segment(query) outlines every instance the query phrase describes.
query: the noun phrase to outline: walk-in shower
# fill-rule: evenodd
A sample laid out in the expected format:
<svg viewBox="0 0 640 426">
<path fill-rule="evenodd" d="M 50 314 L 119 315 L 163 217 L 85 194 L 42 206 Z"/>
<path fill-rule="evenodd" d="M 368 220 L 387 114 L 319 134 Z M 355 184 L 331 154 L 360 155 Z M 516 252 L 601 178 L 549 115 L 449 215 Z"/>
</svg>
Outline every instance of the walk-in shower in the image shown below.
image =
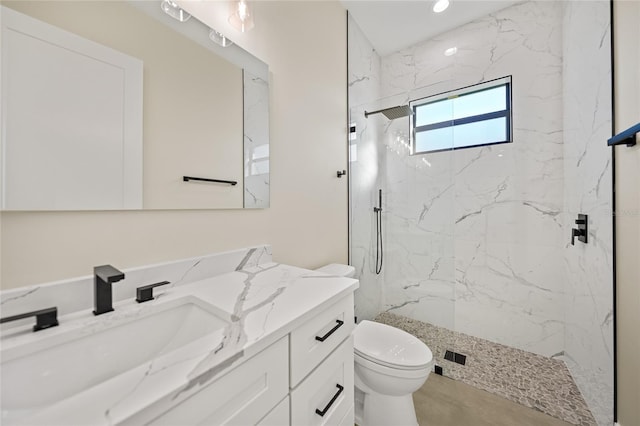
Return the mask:
<svg viewBox="0 0 640 426">
<path fill-rule="evenodd" d="M 576 424 L 612 424 L 613 384 L 611 177 L 610 154 L 605 142 L 611 134 L 611 60 L 608 2 L 527 2 L 520 3 L 381 58 L 353 18 L 349 18 L 350 125 L 357 130 L 350 140 L 350 190 L 350 257 L 361 283 L 356 295 L 357 319 L 378 319 L 412 332 L 427 342 L 444 374 Z M 433 116 L 422 122 L 412 115 L 418 100 L 443 95 L 438 100 L 459 97 L 462 89 L 475 86 L 485 92 L 489 81 L 509 84 L 504 103 L 481 111 L 466 110 L 452 102 L 429 105 Z M 474 136 L 491 134 L 504 122 L 504 140 L 477 146 L 456 146 L 415 153 L 415 128 L 426 133 L 423 142 L 472 129 Z M 572 229 L 579 214 L 588 214 L 588 243 L 571 243 Z M 457 44 L 457 53 L 447 57 L 442 52 Z M 456 110 L 442 112 L 445 104 Z M 379 198 L 384 193 L 384 212 Z"/>
</svg>

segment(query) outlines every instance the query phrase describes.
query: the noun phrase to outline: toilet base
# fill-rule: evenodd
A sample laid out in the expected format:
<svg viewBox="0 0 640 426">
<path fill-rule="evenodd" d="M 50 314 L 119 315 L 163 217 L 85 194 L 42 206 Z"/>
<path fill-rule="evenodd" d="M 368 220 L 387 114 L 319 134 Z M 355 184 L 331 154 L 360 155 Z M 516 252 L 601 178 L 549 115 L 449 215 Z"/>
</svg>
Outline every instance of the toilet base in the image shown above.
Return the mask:
<svg viewBox="0 0 640 426">
<path fill-rule="evenodd" d="M 412 395 L 411 393 L 403 396 L 391 396 L 379 394 L 374 392 L 366 393 L 356 387 L 356 423 L 360 426 L 418 426 Z M 363 399 L 358 402 L 359 396 Z M 357 403 L 361 401 L 361 405 Z"/>
</svg>

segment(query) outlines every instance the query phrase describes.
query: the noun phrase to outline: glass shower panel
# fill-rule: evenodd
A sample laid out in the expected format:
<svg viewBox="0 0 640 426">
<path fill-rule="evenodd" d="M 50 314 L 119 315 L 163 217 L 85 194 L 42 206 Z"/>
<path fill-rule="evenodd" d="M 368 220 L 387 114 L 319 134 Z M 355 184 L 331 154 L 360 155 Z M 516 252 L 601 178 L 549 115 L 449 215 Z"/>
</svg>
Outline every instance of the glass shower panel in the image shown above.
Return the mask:
<svg viewBox="0 0 640 426">
<path fill-rule="evenodd" d="M 419 335 L 437 330 L 431 326 L 454 329 L 454 289 L 453 204 L 451 151 L 416 155 L 411 155 L 410 129 L 410 116 L 389 120 L 381 113 L 364 117 L 364 113 L 408 103 L 405 95 L 386 98 L 350 109 L 350 124 L 355 127 L 355 140 L 351 140 L 351 260 L 360 274 L 360 288 L 356 294 L 356 311 L 362 315 L 375 311 L 373 304 L 379 302 L 378 312 L 383 315 L 394 314 L 425 323 L 423 330 L 413 330 Z M 374 266 L 376 255 L 376 214 L 373 208 L 378 205 L 378 189 L 383 190 L 382 209 L 383 268 L 381 274 L 376 276 Z M 438 339 L 426 339 L 436 358 L 444 357 L 444 346 L 452 349 L 453 343 L 445 345 Z"/>
<path fill-rule="evenodd" d="M 382 311 L 384 288 L 385 267 L 378 275 L 376 271 L 376 255 L 384 257 L 384 251 L 377 254 L 377 216 L 373 209 L 378 203 L 378 190 L 383 189 L 383 204 L 386 198 L 386 185 L 384 181 L 384 152 L 381 136 L 385 117 L 379 114 L 372 115 L 366 118 L 364 114 L 365 110 L 376 110 L 375 105 L 358 105 L 350 107 L 349 162 L 350 172 L 349 177 L 350 191 L 349 220 L 350 240 L 350 264 L 356 268 L 356 276 L 360 281 L 360 286 L 355 295 L 355 313 L 359 321 L 365 319 L 372 320 Z M 384 232 L 381 237 L 385 243 Z"/>
</svg>

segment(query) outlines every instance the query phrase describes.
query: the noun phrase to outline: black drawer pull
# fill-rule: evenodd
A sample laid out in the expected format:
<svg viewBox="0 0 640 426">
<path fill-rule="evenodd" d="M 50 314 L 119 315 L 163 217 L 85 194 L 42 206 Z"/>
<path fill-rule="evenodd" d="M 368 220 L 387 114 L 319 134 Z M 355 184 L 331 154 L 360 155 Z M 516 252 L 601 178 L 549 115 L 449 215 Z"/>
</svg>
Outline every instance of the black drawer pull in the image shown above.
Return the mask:
<svg viewBox="0 0 640 426">
<path fill-rule="evenodd" d="M 321 342 L 323 342 L 332 334 L 345 323 L 341 320 L 336 320 L 337 325 L 328 332 L 323 336 L 322 337 L 316 336 L 315 335 L 315 339 Z"/>
<path fill-rule="evenodd" d="M 332 405 L 342 392 L 345 388 L 339 384 L 335 384 L 338 389 L 337 393 L 334 395 L 328 404 L 322 411 L 318 409 L 315 410 L 315 413 L 322 417 L 325 415 Z"/>
</svg>

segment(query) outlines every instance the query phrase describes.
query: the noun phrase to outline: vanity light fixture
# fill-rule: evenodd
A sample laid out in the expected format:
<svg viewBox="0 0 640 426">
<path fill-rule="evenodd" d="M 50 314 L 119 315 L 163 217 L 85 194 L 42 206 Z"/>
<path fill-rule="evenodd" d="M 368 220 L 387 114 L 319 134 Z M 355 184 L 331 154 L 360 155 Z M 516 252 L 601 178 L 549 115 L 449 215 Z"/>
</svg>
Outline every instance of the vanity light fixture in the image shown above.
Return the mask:
<svg viewBox="0 0 640 426">
<path fill-rule="evenodd" d="M 246 32 L 252 29 L 254 25 L 253 15 L 248 3 L 246 0 L 239 0 L 231 3 L 231 13 L 227 21 L 236 29 L 241 32 Z"/>
<path fill-rule="evenodd" d="M 440 13 L 447 9 L 449 6 L 449 0 L 439 0 L 437 1 L 436 1 L 433 7 L 433 11 L 436 13 Z"/>
<path fill-rule="evenodd" d="M 213 29 L 211 29 L 209 33 L 209 38 L 217 44 L 223 47 L 227 47 L 232 45 L 234 43 L 221 33 Z"/>
<path fill-rule="evenodd" d="M 168 15 L 177 20 L 181 22 L 185 22 L 192 16 L 186 12 L 181 8 L 172 0 L 163 0 L 161 3 L 161 9 Z"/>
<path fill-rule="evenodd" d="M 457 47 L 453 46 L 455 47 L 451 47 L 445 50 L 444 53 L 445 56 L 451 56 L 457 53 Z"/>
</svg>

